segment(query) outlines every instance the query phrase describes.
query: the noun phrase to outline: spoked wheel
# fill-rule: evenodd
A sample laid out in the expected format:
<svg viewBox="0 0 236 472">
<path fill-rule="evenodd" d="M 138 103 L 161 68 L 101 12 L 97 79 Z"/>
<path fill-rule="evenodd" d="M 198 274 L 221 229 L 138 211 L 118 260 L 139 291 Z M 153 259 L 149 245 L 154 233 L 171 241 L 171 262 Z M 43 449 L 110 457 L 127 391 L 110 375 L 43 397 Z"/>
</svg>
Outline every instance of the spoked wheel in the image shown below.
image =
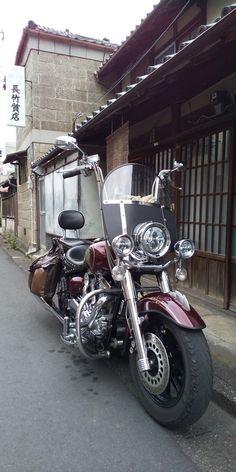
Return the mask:
<svg viewBox="0 0 236 472">
<path fill-rule="evenodd" d="M 144 331 L 145 343 L 151 370 L 143 372 L 138 371 L 136 351 L 130 355 L 130 367 L 132 376 L 141 402 L 149 414 L 161 424 L 170 428 L 184 427 L 196 422 L 204 413 L 210 401 L 212 388 L 212 365 L 207 343 L 202 332 L 197 330 L 187 330 L 179 327 L 173 323 L 161 321 L 155 318 L 146 325 Z"/>
</svg>

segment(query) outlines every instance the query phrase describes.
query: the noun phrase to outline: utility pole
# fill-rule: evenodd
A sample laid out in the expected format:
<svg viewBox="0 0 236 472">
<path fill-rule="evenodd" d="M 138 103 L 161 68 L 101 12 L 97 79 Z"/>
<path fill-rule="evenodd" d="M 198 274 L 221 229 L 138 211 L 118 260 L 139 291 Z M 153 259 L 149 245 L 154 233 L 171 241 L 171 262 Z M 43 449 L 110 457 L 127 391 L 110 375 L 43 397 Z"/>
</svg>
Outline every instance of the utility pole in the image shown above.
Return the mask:
<svg viewBox="0 0 236 472">
<path fill-rule="evenodd" d="M 0 128 L 2 132 L 3 126 L 3 97 L 2 91 L 5 90 L 5 86 L 4 65 L 4 46 L 3 42 L 5 37 L 5 32 L 4 34 L 3 28 L 1 28 L 0 33 L 0 105 L 1 103 L 0 112 Z M 3 169 L 2 160 L 5 148 L 5 146 L 3 142 L 1 136 L 0 147 L 0 175 L 3 175 Z"/>
<path fill-rule="evenodd" d="M 0 47 L 0 54 L 1 52 L 0 59 L 0 72 L 1 76 L 2 76 L 2 72 L 1 68 L 2 70 L 3 60 L 3 47 Z M 5 32 L 3 31 L 3 27 L 0 31 L 0 36 L 2 41 L 4 41 L 5 36 Z M 4 84 L 4 80 L 2 80 L 2 77 L 0 78 L 1 82 L 3 81 L 3 86 Z M 4 86 L 3 87 L 4 89 Z"/>
</svg>

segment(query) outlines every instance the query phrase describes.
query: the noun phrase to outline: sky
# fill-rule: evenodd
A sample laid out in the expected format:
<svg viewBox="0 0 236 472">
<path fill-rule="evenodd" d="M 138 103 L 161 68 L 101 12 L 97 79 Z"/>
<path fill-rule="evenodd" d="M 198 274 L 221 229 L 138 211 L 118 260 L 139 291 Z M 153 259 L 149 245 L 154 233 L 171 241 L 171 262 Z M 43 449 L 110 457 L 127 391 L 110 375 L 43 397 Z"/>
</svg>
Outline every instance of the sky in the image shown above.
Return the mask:
<svg viewBox="0 0 236 472">
<path fill-rule="evenodd" d="M 70 0 L 65 4 L 55 0 L 13 0 L 4 2 L 4 8 L 1 9 L 0 24 L 0 80 L 7 69 L 14 64 L 16 53 L 24 27 L 27 26 L 29 20 L 33 20 L 37 24 L 58 30 L 63 31 L 67 29 L 72 33 L 99 39 L 108 38 L 111 42 L 119 44 L 135 29 L 153 8 L 154 4 L 159 3 L 159 0 L 128 0 L 124 1 L 104 0 Z M 0 149 L 4 142 L 14 140 L 15 130 L 4 125 L 5 120 L 3 98 L 0 90 Z"/>
</svg>

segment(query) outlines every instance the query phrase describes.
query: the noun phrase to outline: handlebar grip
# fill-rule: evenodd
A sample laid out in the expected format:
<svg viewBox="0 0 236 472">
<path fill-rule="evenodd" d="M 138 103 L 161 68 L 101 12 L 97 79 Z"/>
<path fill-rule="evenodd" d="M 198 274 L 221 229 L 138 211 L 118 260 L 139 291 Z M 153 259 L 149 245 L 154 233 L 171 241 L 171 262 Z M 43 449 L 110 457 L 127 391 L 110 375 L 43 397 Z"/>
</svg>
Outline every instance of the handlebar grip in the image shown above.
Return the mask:
<svg viewBox="0 0 236 472">
<path fill-rule="evenodd" d="M 80 174 L 81 172 L 81 166 L 74 168 L 70 170 L 64 171 L 62 174 L 64 179 L 66 179 Z"/>
</svg>

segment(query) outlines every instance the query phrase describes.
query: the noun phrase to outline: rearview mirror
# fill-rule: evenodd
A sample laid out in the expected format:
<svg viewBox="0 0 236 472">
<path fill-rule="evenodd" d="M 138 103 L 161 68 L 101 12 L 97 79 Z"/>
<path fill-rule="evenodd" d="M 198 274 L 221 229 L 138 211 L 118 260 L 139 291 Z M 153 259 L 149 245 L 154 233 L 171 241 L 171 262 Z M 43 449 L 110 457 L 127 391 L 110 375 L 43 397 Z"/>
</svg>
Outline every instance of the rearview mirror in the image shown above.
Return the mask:
<svg viewBox="0 0 236 472">
<path fill-rule="evenodd" d="M 70 136 L 61 136 L 56 139 L 56 146 L 63 150 L 75 150 L 80 148 L 77 146 L 77 142 L 76 139 Z"/>
<path fill-rule="evenodd" d="M 179 171 L 183 170 L 184 166 L 182 162 L 180 162 L 174 161 L 173 169 Z"/>
</svg>

